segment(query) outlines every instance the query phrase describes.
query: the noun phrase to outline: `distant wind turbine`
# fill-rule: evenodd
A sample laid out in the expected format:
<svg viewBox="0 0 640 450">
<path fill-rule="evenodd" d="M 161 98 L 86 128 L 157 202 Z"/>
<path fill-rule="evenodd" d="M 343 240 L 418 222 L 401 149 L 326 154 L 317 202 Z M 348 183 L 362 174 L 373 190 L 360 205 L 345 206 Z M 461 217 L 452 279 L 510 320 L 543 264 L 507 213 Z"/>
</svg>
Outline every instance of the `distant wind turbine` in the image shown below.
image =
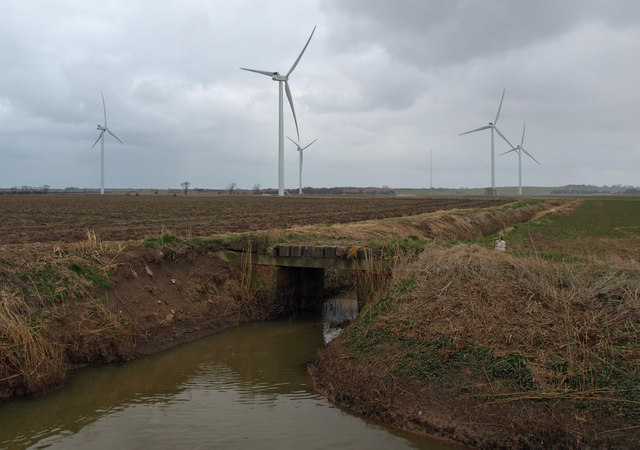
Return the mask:
<svg viewBox="0 0 640 450">
<path fill-rule="evenodd" d="M 102 100 L 103 104 L 104 118 L 104 126 L 98 124 L 97 129 L 100 133 L 97 139 L 91 148 L 95 147 L 99 140 L 101 143 L 101 185 L 100 194 L 104 194 L 104 137 L 105 131 L 112 135 L 112 136 L 122 144 L 123 144 L 121 140 L 108 128 L 107 124 L 107 120 L 106 107 L 103 93 L 101 92 Z"/>
<path fill-rule="evenodd" d="M 297 142 L 287 136 L 287 138 L 297 146 L 297 149 L 299 153 L 299 195 L 302 195 L 302 176 L 303 156 L 303 151 L 317 141 L 317 139 L 316 139 L 304 147 L 300 147 L 302 146 Z"/>
<path fill-rule="evenodd" d="M 513 149 L 513 146 L 508 140 L 500 131 L 496 126 L 500 113 L 505 93 L 504 88 L 503 91 L 499 107 L 494 121 L 485 126 L 466 132 L 459 134 L 462 135 L 469 134 L 475 132 L 487 129 L 491 129 L 491 182 L 492 194 L 496 195 L 495 194 L 495 162 L 494 139 L 494 129 Z"/>
<path fill-rule="evenodd" d="M 296 133 L 299 141 L 299 131 L 291 94 L 288 82 L 289 77 L 296 67 L 307 47 L 315 31 L 315 25 L 311 34 L 301 52 L 289 70 L 286 75 L 282 75 L 278 72 L 271 72 L 245 68 L 240 69 L 269 76 L 275 81 L 279 81 L 279 165 L 278 192 L 280 196 L 284 196 L 284 137 L 283 114 L 283 83 L 293 116 L 296 128 Z"/>
<path fill-rule="evenodd" d="M 519 183 L 519 196 L 522 196 L 522 182 L 521 159 L 521 155 L 523 151 L 527 155 L 534 161 L 538 164 L 540 164 L 532 155 L 523 148 L 523 144 L 525 131 L 526 122 L 523 125 L 523 130 L 520 144 L 518 146 L 514 147 L 510 150 L 499 155 L 500 156 L 512 152 L 517 152 L 518 156 L 518 161 Z"/>
</svg>

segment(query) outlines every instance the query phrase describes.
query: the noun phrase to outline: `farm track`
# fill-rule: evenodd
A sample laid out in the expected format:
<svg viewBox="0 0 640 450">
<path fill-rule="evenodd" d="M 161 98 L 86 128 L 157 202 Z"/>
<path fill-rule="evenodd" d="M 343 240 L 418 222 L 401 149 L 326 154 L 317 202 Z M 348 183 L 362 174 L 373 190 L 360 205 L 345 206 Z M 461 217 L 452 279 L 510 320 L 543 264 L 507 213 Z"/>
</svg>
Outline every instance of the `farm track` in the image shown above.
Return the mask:
<svg viewBox="0 0 640 450">
<path fill-rule="evenodd" d="M 85 238 L 87 231 L 93 231 L 104 241 L 120 241 L 140 239 L 167 233 L 183 236 L 206 236 L 235 232 L 246 232 L 303 225 L 344 223 L 414 215 L 443 210 L 492 207 L 507 203 L 510 199 L 427 198 L 423 197 L 285 197 L 191 195 L 187 196 L 143 195 L 139 196 L 119 195 L 65 194 L 42 194 L 38 195 L 0 195 L 0 244 L 15 244 L 45 242 L 76 242 Z"/>
</svg>

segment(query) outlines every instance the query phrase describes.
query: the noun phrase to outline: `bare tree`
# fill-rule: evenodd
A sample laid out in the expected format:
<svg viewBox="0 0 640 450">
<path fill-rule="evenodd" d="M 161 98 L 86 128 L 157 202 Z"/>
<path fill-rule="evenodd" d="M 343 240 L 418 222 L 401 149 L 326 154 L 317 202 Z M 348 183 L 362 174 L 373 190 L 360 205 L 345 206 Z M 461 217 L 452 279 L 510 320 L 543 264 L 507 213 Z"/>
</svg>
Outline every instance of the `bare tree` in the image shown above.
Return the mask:
<svg viewBox="0 0 640 450">
<path fill-rule="evenodd" d="M 180 185 L 183 189 L 184 190 L 184 194 L 187 195 L 188 193 L 189 188 L 191 184 L 189 181 L 185 181 L 185 182 L 180 183 Z"/>
<path fill-rule="evenodd" d="M 260 193 L 261 185 L 259 184 L 255 184 L 253 187 L 253 192 L 255 195 L 259 195 Z"/>
<path fill-rule="evenodd" d="M 228 190 L 229 195 L 232 195 L 234 190 L 237 188 L 237 183 L 233 182 L 231 182 L 226 186 L 227 192 Z"/>
</svg>

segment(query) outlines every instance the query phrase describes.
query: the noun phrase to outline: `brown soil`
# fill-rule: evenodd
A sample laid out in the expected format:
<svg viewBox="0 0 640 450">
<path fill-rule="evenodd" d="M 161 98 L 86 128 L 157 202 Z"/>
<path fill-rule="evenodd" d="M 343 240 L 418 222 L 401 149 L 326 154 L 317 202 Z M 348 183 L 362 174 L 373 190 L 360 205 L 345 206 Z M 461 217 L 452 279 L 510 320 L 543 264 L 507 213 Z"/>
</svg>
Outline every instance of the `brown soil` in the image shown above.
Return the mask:
<svg viewBox="0 0 640 450">
<path fill-rule="evenodd" d="M 262 313 L 257 309 L 240 310 L 237 299 L 240 288 L 237 275 L 218 253 L 204 248 L 190 248 L 182 253 L 154 251 L 141 248 L 132 248 L 124 252 L 119 258 L 113 286 L 106 294 L 114 309 L 126 316 L 134 325 L 137 355 L 150 354 L 238 324 L 247 320 L 267 318 L 267 314 Z"/>
<path fill-rule="evenodd" d="M 0 209 L 2 216 L 0 223 L 0 244 L 20 244 L 38 242 L 76 242 L 85 238 L 87 230 L 94 231 L 103 241 L 130 241 L 168 233 L 188 237 L 292 227 L 297 225 L 342 223 L 414 215 L 442 210 L 496 206 L 512 201 L 507 199 L 488 199 L 385 197 L 286 197 L 189 195 L 185 196 L 147 195 L 134 196 L 120 195 L 59 194 L 35 194 L 31 195 L 0 195 Z"/>
</svg>

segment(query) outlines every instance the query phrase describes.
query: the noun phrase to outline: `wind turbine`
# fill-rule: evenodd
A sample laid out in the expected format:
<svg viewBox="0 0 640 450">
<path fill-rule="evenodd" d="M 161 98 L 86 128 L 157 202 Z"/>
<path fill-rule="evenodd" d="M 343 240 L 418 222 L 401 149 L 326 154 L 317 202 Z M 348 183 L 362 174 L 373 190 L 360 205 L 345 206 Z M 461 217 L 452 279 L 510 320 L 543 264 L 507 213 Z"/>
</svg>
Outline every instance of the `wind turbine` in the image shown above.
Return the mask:
<svg viewBox="0 0 640 450">
<path fill-rule="evenodd" d="M 499 107 L 494 121 L 485 126 L 466 132 L 465 132 L 458 135 L 463 135 L 487 129 L 491 129 L 491 181 L 492 195 L 495 195 L 495 162 L 494 139 L 494 129 L 513 149 L 513 146 L 508 140 L 500 131 L 496 126 L 500 113 L 505 93 L 504 88 L 503 91 Z"/>
<path fill-rule="evenodd" d="M 317 139 L 316 139 L 304 147 L 300 147 L 302 146 L 297 142 L 287 136 L 287 138 L 297 146 L 297 149 L 299 153 L 299 195 L 302 195 L 302 176 L 303 156 L 303 151 L 317 141 Z"/>
<path fill-rule="evenodd" d="M 94 146 L 101 140 L 101 185 L 100 194 L 104 194 L 104 137 L 105 131 L 112 135 L 112 136 L 122 144 L 123 144 L 121 140 L 108 128 L 107 123 L 107 119 L 105 102 L 103 94 L 101 90 L 102 102 L 103 102 L 104 120 L 104 126 L 98 124 L 97 129 L 100 133 L 97 139 L 91 148 L 96 147 Z"/>
<path fill-rule="evenodd" d="M 284 196 L 284 137 L 283 114 L 283 84 L 289 102 L 295 123 L 297 136 L 299 141 L 299 131 L 291 94 L 288 82 L 289 77 L 298 64 L 310 41 L 315 31 L 315 25 L 311 34 L 301 52 L 289 70 L 286 75 L 282 75 L 278 72 L 271 72 L 245 68 L 240 69 L 265 75 L 270 77 L 279 83 L 279 165 L 278 192 L 280 196 Z"/>
<path fill-rule="evenodd" d="M 523 130 L 520 144 L 518 146 L 514 147 L 510 150 L 499 155 L 500 156 L 512 152 L 517 152 L 518 156 L 518 161 L 519 183 L 519 196 L 522 196 L 522 182 L 521 161 L 521 157 L 522 151 L 538 164 L 540 164 L 532 155 L 523 148 L 523 144 L 525 131 L 526 122 L 523 125 Z"/>
</svg>

